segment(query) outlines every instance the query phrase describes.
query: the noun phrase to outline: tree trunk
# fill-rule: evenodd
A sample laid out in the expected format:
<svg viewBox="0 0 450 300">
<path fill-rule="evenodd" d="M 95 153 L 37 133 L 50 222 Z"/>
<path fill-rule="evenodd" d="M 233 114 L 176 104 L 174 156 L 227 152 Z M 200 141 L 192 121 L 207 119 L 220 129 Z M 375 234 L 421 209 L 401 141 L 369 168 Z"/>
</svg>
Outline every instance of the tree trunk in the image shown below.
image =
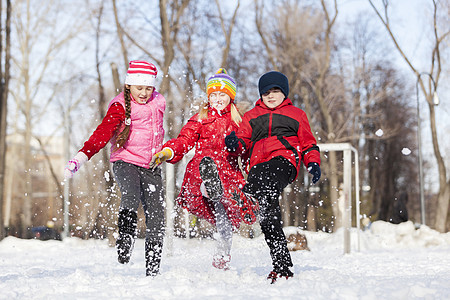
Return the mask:
<svg viewBox="0 0 450 300">
<path fill-rule="evenodd" d="M 449 214 L 450 190 L 450 181 L 447 181 L 447 175 L 444 160 L 441 154 L 438 141 L 435 116 L 435 112 L 433 100 L 433 94 L 430 92 L 427 97 L 427 101 L 429 105 L 430 119 L 430 125 L 432 136 L 432 140 L 434 153 L 437 161 L 438 166 L 439 178 L 439 188 L 437 205 L 436 210 L 436 218 L 434 226 L 436 230 L 442 232 L 446 232 L 447 219 Z"/>
<path fill-rule="evenodd" d="M 0 241 L 4 238 L 5 234 L 4 232 L 3 207 L 4 200 L 3 194 L 4 196 L 5 170 L 6 146 L 6 128 L 7 124 L 6 119 L 7 102 L 5 96 L 4 90 L 4 86 L 5 85 L 1 84 L 0 91 Z M 0 4 L 0 12 L 1 10 L 1 2 Z"/>
<path fill-rule="evenodd" d="M 430 73 L 421 73 L 413 65 L 410 59 L 400 46 L 393 32 L 388 19 L 388 11 L 389 1 L 384 1 L 384 18 L 374 4 L 372 0 L 368 0 L 380 20 L 383 24 L 398 51 L 411 70 L 417 77 L 417 84 L 420 83 L 420 87 L 428 102 L 430 117 L 430 127 L 432 135 L 432 141 L 435 157 L 437 161 L 439 173 L 439 187 L 437 211 L 435 223 L 435 229 L 441 232 L 445 232 L 450 198 L 449 195 L 445 164 L 440 151 L 436 130 L 435 116 L 433 98 L 433 94 L 437 89 L 442 67 L 442 62 L 440 52 L 440 47 L 444 40 L 449 34 L 447 19 L 442 18 L 443 23 L 439 23 L 438 12 L 439 1 L 433 1 L 433 33 L 434 43 L 431 52 Z M 428 87 L 430 87 L 429 92 L 425 88 L 420 75 L 429 75 Z M 441 5 L 445 6 L 446 2 Z"/>
<path fill-rule="evenodd" d="M 440 231 L 441 232 L 446 232 L 447 220 L 449 213 L 450 190 L 450 182 L 449 180 L 443 188 L 444 190 L 445 191 L 441 192 L 441 187 L 438 196 L 438 204 L 436 218 L 435 226 L 436 230 Z"/>
<path fill-rule="evenodd" d="M 32 163 L 31 140 L 31 100 L 28 96 L 26 100 L 25 110 L 26 122 L 24 140 L 24 150 L 23 157 L 25 169 L 24 168 L 25 188 L 25 194 L 23 200 L 21 230 L 22 237 L 28 238 L 29 232 L 31 228 L 32 224 L 32 211 L 33 199 L 32 176 Z"/>
<path fill-rule="evenodd" d="M 2 54 L 4 48 L 5 56 L 5 63 L 4 70 L 0 59 L 0 241 L 5 237 L 4 224 L 3 216 L 4 217 L 3 209 L 4 197 L 5 178 L 6 160 L 5 162 L 6 154 L 6 140 L 7 118 L 7 104 L 9 88 L 10 66 L 10 42 L 11 20 L 11 4 L 10 0 L 7 0 L 5 29 L 6 36 L 5 39 L 5 45 L 3 45 L 3 38 L 0 33 L 0 54 Z M 2 16 L 0 14 L 0 24 L 3 28 Z M 0 1 L 0 11 L 2 11 L 2 7 L 3 1 Z"/>
<path fill-rule="evenodd" d="M 29 68 L 29 57 L 30 53 L 26 52 L 23 59 L 23 63 L 24 101 L 25 101 L 24 110 L 25 119 L 24 146 L 23 158 L 24 162 L 25 194 L 23 200 L 22 221 L 21 226 L 22 236 L 28 238 L 28 233 L 32 225 L 32 205 L 33 201 L 32 174 L 32 154 L 31 150 L 32 124 L 32 103 L 30 87 Z"/>
</svg>

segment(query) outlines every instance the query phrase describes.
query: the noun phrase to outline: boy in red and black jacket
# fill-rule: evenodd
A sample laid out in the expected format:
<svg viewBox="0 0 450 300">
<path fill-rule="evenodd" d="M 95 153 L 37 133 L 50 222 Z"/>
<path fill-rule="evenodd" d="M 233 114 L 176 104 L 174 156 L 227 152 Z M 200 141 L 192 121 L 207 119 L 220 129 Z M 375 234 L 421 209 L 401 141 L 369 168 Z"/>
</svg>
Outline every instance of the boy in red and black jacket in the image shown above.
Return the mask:
<svg viewBox="0 0 450 300">
<path fill-rule="evenodd" d="M 319 179 L 321 174 L 320 165 L 320 152 L 310 128 L 309 122 L 304 111 L 294 106 L 288 97 L 289 91 L 289 85 L 287 77 L 280 72 L 272 71 L 263 75 L 259 80 L 258 87 L 261 98 L 256 102 L 255 107 L 245 114 L 237 132 L 233 132 L 224 139 L 229 152 L 249 158 L 249 170 L 247 182 L 243 189 L 244 193 L 258 201 L 260 206 L 259 221 L 272 257 L 273 270 L 268 277 L 274 283 L 278 277 L 288 278 L 294 276 L 289 267 L 293 266 L 282 227 L 279 197 L 285 187 L 296 179 L 302 162 L 308 167 L 308 171 L 313 175 L 312 182 L 316 183 Z"/>
</svg>

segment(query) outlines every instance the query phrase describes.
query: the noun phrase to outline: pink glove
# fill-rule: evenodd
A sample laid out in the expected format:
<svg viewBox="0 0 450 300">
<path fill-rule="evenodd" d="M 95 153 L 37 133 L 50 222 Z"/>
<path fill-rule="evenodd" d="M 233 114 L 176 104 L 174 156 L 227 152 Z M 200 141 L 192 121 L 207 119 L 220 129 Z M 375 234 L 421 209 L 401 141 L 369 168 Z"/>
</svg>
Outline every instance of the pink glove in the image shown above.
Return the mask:
<svg viewBox="0 0 450 300">
<path fill-rule="evenodd" d="M 70 160 L 66 166 L 64 171 L 64 175 L 65 179 L 69 179 L 73 177 L 74 173 L 78 171 L 81 167 L 88 159 L 88 157 L 82 152 L 78 152 L 74 158 Z"/>
</svg>

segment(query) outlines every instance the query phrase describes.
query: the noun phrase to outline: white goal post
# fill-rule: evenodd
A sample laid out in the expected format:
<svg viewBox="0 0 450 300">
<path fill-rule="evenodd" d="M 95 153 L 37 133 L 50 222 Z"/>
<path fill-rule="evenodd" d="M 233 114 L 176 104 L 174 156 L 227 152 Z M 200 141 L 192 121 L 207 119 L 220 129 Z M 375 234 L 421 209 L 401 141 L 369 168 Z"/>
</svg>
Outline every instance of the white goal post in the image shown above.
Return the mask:
<svg viewBox="0 0 450 300">
<path fill-rule="evenodd" d="M 358 151 L 348 143 L 330 143 L 328 144 L 318 144 L 321 152 L 339 151 L 343 151 L 343 183 L 344 205 L 345 209 L 343 211 L 342 218 L 343 218 L 342 222 L 344 229 L 344 254 L 350 253 L 351 248 L 350 237 L 351 224 L 352 216 L 351 217 L 352 209 L 352 151 L 354 154 L 354 164 L 355 172 L 354 181 L 356 200 L 355 198 L 356 216 L 357 238 L 357 250 L 360 251 L 360 221 L 361 217 L 360 212 L 360 202 L 359 171 Z"/>
</svg>

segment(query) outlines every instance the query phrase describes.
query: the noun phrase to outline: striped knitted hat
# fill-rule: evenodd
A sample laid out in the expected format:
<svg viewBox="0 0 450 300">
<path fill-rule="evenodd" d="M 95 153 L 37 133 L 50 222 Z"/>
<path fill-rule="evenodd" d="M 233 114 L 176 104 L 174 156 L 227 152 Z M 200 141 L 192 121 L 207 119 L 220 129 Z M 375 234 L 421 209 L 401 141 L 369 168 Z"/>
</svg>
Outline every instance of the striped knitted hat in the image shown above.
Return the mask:
<svg viewBox="0 0 450 300">
<path fill-rule="evenodd" d="M 156 67 L 151 63 L 144 61 L 135 60 L 129 62 L 129 66 L 125 80 L 125 84 L 132 85 L 151 86 L 155 86 L 157 71 Z"/>
<path fill-rule="evenodd" d="M 235 100 L 236 90 L 236 84 L 234 79 L 228 75 L 225 69 L 224 68 L 220 68 L 216 73 L 208 79 L 207 84 L 207 94 L 209 99 L 209 96 L 212 92 L 221 91 L 225 93 L 230 96 L 231 100 Z"/>
</svg>

